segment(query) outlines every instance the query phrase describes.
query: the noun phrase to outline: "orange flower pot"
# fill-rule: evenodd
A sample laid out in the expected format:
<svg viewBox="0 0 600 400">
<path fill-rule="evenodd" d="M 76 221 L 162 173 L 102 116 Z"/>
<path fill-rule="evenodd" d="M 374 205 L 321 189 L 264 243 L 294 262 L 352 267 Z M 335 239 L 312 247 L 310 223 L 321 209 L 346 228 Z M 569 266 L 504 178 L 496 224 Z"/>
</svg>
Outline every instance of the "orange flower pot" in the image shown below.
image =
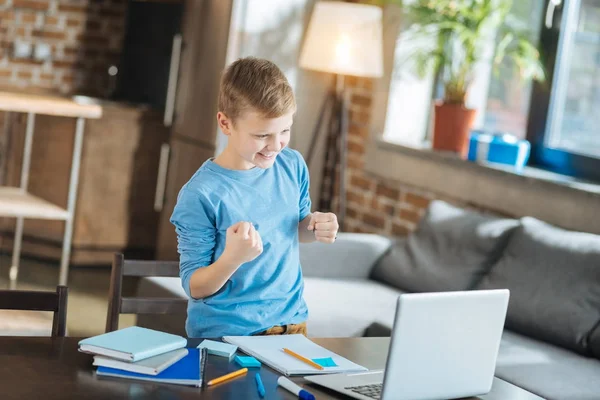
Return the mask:
<svg viewBox="0 0 600 400">
<path fill-rule="evenodd" d="M 435 105 L 433 145 L 434 149 L 454 152 L 459 154 L 463 159 L 467 158 L 468 152 L 469 136 L 476 117 L 476 110 L 467 108 L 459 104 L 449 104 L 438 102 Z"/>
</svg>

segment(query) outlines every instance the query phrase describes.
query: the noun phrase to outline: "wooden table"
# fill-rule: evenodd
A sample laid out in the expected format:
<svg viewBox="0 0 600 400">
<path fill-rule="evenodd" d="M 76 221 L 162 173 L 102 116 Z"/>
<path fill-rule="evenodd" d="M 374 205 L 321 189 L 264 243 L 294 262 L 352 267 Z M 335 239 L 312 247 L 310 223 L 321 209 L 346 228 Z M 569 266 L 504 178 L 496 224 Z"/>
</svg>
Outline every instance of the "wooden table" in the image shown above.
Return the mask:
<svg viewBox="0 0 600 400">
<path fill-rule="evenodd" d="M 122 399 L 126 398 L 139 400 L 148 399 L 213 399 L 244 400 L 259 399 L 252 370 L 243 377 L 202 390 L 197 388 L 96 376 L 92 365 L 92 356 L 77 352 L 77 343 L 81 338 L 60 338 L 0 337 L 0 396 L 3 400 L 16 399 Z M 317 343 L 370 369 L 380 369 L 384 367 L 389 343 L 389 338 L 343 338 L 339 339 L 313 339 Z M 484 400 L 540 400 L 541 398 L 495 377 L 492 392 L 478 398 Z M 277 386 L 278 373 L 264 366 L 259 370 L 266 389 L 266 399 L 296 399 L 293 395 Z M 220 357 L 209 356 L 206 379 L 210 379 L 236 369 L 236 365 Z M 293 378 L 296 382 L 305 387 L 319 399 L 342 399 L 346 397 L 308 383 L 301 378 Z M 202 340 L 190 338 L 188 346 L 195 346 Z"/>
<path fill-rule="evenodd" d="M 73 100 L 56 96 L 30 94 L 0 91 L 0 111 L 5 111 L 4 122 L 4 135 L 0 137 L 0 148 L 6 148 L 6 143 L 12 129 L 12 122 L 11 113 L 27 113 L 27 121 L 21 171 L 20 187 L 0 187 L 0 217 L 12 217 L 16 218 L 15 236 L 12 255 L 12 261 L 9 277 L 11 290 L 16 288 L 20 259 L 24 218 L 59 220 L 65 221 L 65 226 L 58 284 L 67 286 L 67 278 L 73 227 L 73 218 L 76 202 L 85 119 L 92 118 L 101 118 L 103 109 L 97 104 L 82 104 Z M 36 114 L 40 114 L 69 117 L 77 119 L 67 199 L 67 209 L 62 208 L 27 192 L 31 159 L 33 137 Z"/>
</svg>

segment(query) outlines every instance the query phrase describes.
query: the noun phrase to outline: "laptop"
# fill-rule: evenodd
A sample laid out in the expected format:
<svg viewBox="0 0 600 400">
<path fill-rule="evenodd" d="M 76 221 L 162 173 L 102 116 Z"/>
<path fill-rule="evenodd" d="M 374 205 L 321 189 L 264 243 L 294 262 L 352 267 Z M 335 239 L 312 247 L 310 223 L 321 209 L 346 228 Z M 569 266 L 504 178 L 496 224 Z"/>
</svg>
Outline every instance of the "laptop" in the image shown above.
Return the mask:
<svg viewBox="0 0 600 400">
<path fill-rule="evenodd" d="M 362 373 L 308 376 L 306 380 L 359 400 L 422 400 L 448 399 L 482 395 L 491 390 L 499 347 L 506 315 L 509 297 L 509 289 L 402 294 L 398 297 L 393 331 L 385 370 Z"/>
</svg>

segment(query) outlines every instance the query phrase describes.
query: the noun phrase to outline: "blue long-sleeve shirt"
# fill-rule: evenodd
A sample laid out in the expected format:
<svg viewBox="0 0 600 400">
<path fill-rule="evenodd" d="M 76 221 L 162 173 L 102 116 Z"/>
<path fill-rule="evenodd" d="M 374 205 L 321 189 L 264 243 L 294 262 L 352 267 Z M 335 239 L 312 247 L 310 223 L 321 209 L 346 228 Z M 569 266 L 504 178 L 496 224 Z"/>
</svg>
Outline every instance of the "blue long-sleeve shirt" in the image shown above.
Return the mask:
<svg viewBox="0 0 600 400">
<path fill-rule="evenodd" d="M 306 164 L 298 151 L 286 148 L 281 151 L 272 167 L 268 169 L 230 170 L 222 167 L 210 160 L 206 161 L 186 184 L 181 189 L 171 220 L 175 227 L 178 237 L 178 249 L 180 256 L 180 274 L 182 285 L 189 297 L 186 331 L 189 337 L 219 337 L 227 335 L 250 335 L 277 325 L 301 323 L 307 319 L 308 311 L 303 298 L 303 281 L 299 259 L 298 223 L 310 214 L 309 177 Z M 192 299 L 189 286 L 191 276 L 197 269 L 211 265 L 222 255 L 226 242 L 226 229 L 240 221 L 246 221 L 254 224 L 262 239 L 264 251 L 255 260 L 243 264 L 217 293 L 203 299 Z"/>
</svg>

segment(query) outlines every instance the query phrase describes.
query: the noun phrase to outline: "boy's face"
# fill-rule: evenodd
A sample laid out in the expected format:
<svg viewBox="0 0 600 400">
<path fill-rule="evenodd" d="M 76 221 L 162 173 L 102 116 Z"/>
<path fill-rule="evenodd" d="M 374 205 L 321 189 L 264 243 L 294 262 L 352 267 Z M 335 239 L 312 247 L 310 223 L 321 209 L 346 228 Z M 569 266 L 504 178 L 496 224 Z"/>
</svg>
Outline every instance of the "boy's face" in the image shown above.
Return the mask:
<svg viewBox="0 0 600 400">
<path fill-rule="evenodd" d="M 258 112 L 248 111 L 241 114 L 234 123 L 220 111 L 217 115 L 218 122 L 222 132 L 229 137 L 227 147 L 230 151 L 230 155 L 234 157 L 235 169 L 249 169 L 256 167 L 265 169 L 272 167 L 277 156 L 288 144 L 290 140 L 290 131 L 293 121 L 294 111 L 277 118 L 264 118 Z"/>
</svg>

